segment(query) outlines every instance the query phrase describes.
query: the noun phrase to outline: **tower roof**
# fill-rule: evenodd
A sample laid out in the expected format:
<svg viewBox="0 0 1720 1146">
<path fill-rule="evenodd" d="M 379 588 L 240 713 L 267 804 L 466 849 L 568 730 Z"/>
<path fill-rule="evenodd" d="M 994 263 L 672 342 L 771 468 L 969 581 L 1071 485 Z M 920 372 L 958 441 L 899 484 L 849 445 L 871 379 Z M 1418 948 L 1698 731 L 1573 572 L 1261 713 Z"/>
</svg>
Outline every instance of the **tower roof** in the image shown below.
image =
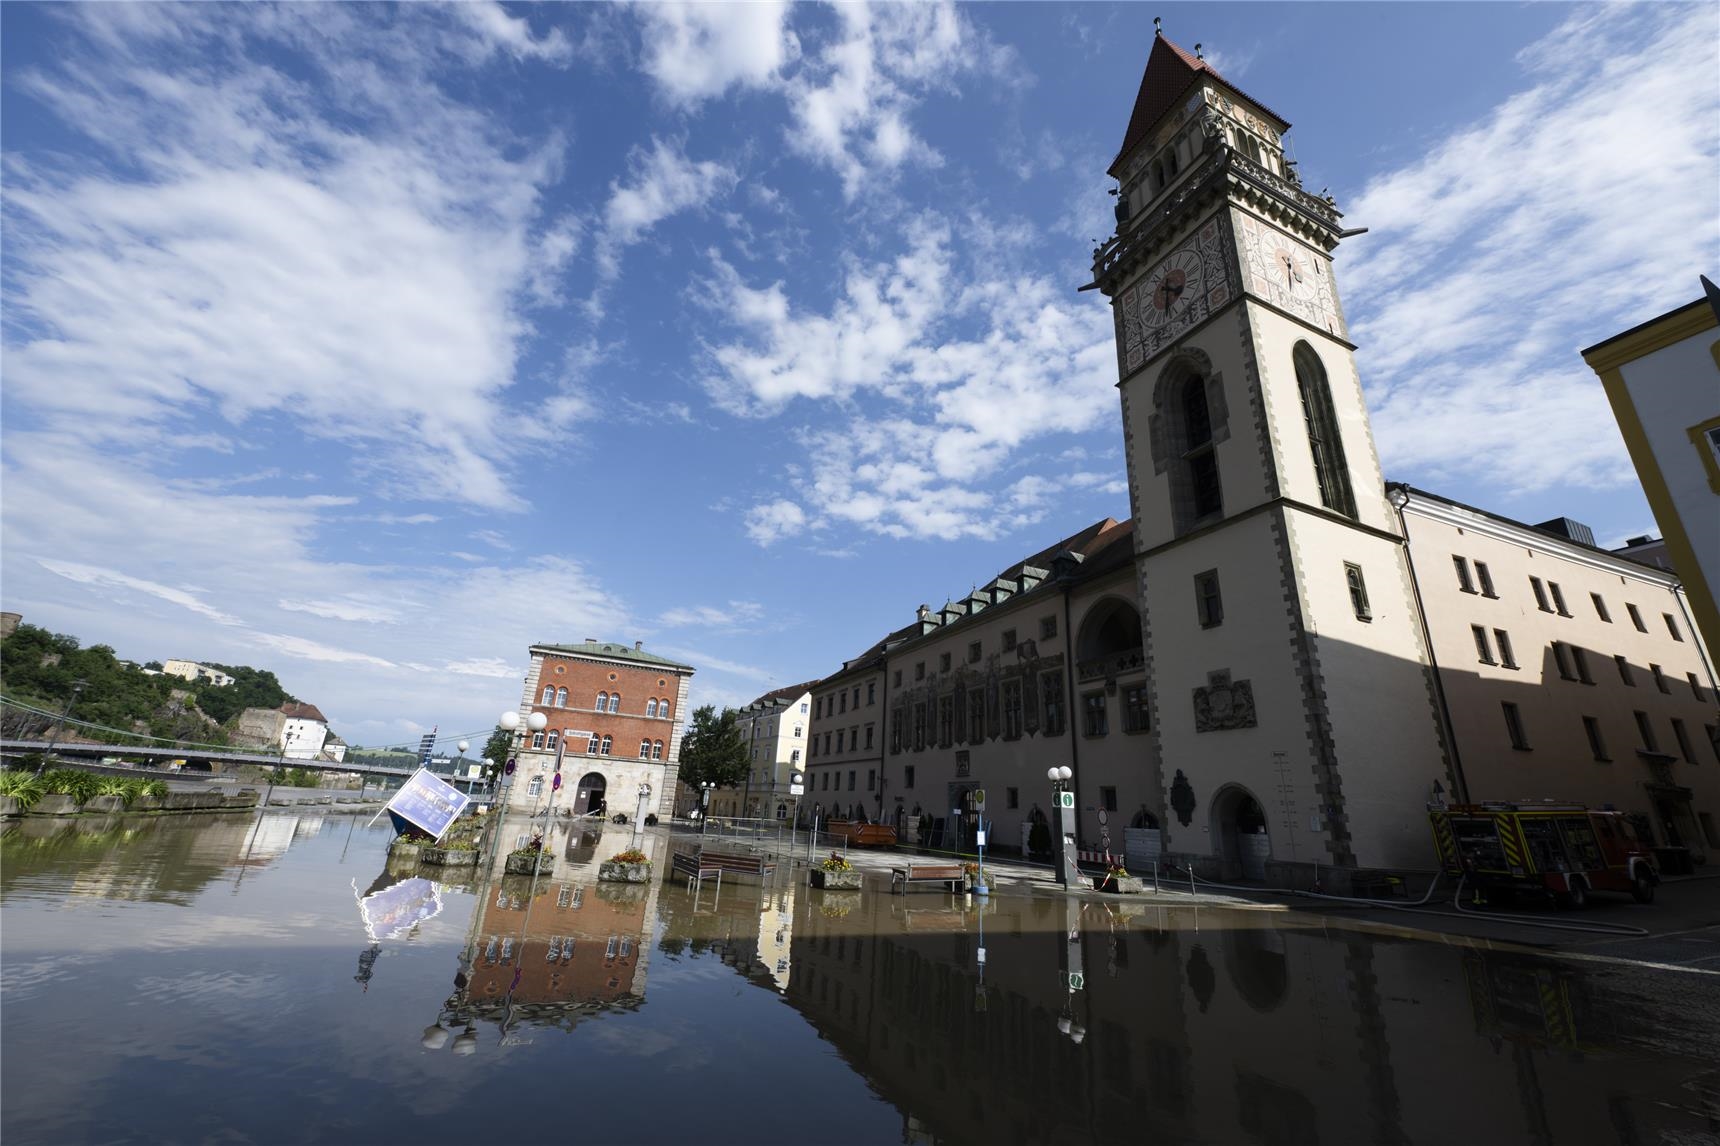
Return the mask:
<svg viewBox="0 0 1720 1146">
<path fill-rule="evenodd" d="M 1124 158 L 1147 137 L 1153 128 L 1203 75 L 1212 78 L 1280 121 L 1286 129 L 1290 124 L 1226 79 L 1202 59 L 1181 48 L 1161 33 L 1156 35 L 1122 145 L 1109 170 L 1113 177 Z"/>
</svg>

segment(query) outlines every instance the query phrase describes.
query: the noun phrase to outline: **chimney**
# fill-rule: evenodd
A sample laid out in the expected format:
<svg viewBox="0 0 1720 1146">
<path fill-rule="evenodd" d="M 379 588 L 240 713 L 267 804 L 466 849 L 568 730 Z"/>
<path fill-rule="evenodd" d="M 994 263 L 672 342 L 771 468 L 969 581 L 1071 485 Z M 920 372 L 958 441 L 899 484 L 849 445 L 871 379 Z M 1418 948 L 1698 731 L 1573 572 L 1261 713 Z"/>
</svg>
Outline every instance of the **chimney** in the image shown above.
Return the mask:
<svg viewBox="0 0 1720 1146">
<path fill-rule="evenodd" d="M 597 642 L 596 638 L 587 637 L 583 639 L 585 644 L 596 644 Z"/>
<path fill-rule="evenodd" d="M 635 640 L 634 650 L 637 651 L 642 650 L 642 640 Z"/>
<path fill-rule="evenodd" d="M 921 604 L 916 611 L 917 618 L 921 623 L 925 623 L 928 619 L 930 613 L 929 606 L 925 604 Z"/>
</svg>

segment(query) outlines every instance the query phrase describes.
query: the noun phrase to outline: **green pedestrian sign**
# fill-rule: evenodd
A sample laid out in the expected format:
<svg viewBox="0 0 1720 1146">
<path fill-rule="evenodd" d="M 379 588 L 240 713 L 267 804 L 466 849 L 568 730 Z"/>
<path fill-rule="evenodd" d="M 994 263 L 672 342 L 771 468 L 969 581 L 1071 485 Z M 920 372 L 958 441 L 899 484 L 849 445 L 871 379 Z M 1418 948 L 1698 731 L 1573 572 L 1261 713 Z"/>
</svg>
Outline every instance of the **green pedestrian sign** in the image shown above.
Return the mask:
<svg viewBox="0 0 1720 1146">
<path fill-rule="evenodd" d="M 1066 791 L 1057 794 L 1058 798 L 1058 806 L 1065 809 L 1073 809 L 1075 805 L 1074 793 Z"/>
<path fill-rule="evenodd" d="M 1084 990 L 1084 973 L 1080 972 L 1066 972 L 1065 977 L 1067 989 L 1071 991 Z"/>
</svg>

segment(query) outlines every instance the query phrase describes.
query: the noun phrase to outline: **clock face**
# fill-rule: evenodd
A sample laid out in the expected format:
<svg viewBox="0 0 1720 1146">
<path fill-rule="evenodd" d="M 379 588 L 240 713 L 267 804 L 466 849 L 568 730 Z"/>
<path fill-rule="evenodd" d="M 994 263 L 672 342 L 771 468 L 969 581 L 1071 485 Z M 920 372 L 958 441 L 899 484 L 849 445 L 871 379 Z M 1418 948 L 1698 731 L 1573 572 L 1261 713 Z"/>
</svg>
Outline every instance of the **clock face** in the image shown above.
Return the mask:
<svg viewBox="0 0 1720 1146">
<path fill-rule="evenodd" d="M 1308 299 L 1312 297 L 1316 288 L 1314 267 L 1306 249 L 1295 243 L 1282 241 L 1274 246 L 1271 257 L 1273 270 L 1282 274 L 1284 287 L 1288 294 L 1297 299 Z"/>
<path fill-rule="evenodd" d="M 1204 291 L 1203 261 L 1195 250 L 1184 249 L 1175 252 L 1149 274 L 1144 285 L 1146 303 L 1142 311 L 1142 319 L 1149 328 L 1157 329 L 1186 316 Z"/>
<path fill-rule="evenodd" d="M 1245 287 L 1256 296 L 1323 330 L 1344 336 L 1343 324 L 1339 313 L 1329 268 L 1324 259 L 1297 240 L 1250 216 L 1241 215 L 1238 224 Z"/>
</svg>

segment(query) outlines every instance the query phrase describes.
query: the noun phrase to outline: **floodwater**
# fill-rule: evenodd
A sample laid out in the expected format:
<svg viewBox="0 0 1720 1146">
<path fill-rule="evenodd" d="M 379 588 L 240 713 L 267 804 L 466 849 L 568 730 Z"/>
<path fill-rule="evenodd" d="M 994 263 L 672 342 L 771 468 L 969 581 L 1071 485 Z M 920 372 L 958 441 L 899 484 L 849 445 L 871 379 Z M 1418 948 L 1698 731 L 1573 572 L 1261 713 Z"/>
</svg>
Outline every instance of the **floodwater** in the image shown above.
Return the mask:
<svg viewBox="0 0 1720 1146">
<path fill-rule="evenodd" d="M 142 1142 L 1023 1143 L 1693 1143 L 1720 1139 L 1720 979 L 1604 963 L 1564 961 L 1373 929 L 1313 915 L 1000 894 L 985 906 L 944 893 L 818 892 L 785 867 L 769 886 L 598 885 L 594 863 L 632 842 L 626 828 L 576 829 L 554 840 L 558 871 L 536 880 L 388 868 L 386 831 L 347 817 L 271 813 L 260 818 L 11 824 L 0 842 L 0 1133 L 8 1143 Z M 664 872 L 672 837 L 644 839 Z"/>
</svg>

